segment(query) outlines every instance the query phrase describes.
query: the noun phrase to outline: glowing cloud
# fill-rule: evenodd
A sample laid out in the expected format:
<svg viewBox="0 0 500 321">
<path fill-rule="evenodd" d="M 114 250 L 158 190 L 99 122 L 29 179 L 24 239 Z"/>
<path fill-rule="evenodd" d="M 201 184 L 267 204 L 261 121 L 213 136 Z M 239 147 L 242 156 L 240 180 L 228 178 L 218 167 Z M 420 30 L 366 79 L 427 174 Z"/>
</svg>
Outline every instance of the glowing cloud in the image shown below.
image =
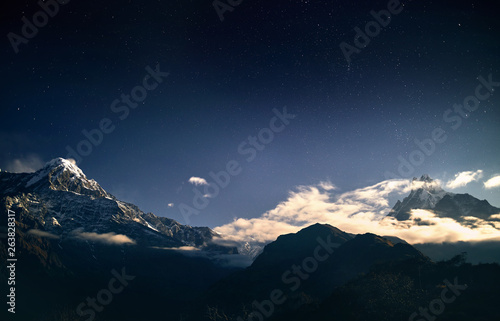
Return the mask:
<svg viewBox="0 0 500 321">
<path fill-rule="evenodd" d="M 73 231 L 73 236 L 78 239 L 86 240 L 103 243 L 108 244 L 116 245 L 125 244 L 136 244 L 136 242 L 125 235 L 121 234 L 117 234 L 113 232 L 108 233 L 100 234 L 92 232 Z"/>
<path fill-rule="evenodd" d="M 490 189 L 498 187 L 500 187 L 500 175 L 498 175 L 491 178 L 485 182 L 484 181 L 484 186 L 486 189 Z"/>
<path fill-rule="evenodd" d="M 433 243 L 465 241 L 500 240 L 500 221 L 497 227 L 494 222 L 478 219 L 473 221 L 473 226 L 462 224 L 450 218 L 443 218 L 436 216 L 433 212 L 424 210 L 413 210 L 408 220 L 400 221 L 393 217 L 387 216 L 391 208 L 388 198 L 394 195 L 402 195 L 410 192 L 413 186 L 411 182 L 404 180 L 387 180 L 374 185 L 335 195 L 329 191 L 320 189 L 316 186 L 301 186 L 295 191 L 289 193 L 288 199 L 258 217 L 249 219 L 239 218 L 230 223 L 215 228 L 215 231 L 222 235 L 228 240 L 239 242 L 253 241 L 260 242 L 267 242 L 274 241 L 280 234 L 294 233 L 305 227 L 317 223 L 327 223 L 347 232 L 359 234 L 369 232 L 380 235 L 390 235 L 399 237 L 411 243 Z"/>
<path fill-rule="evenodd" d="M 18 173 L 30 173 L 34 172 L 43 167 L 44 163 L 38 155 L 32 154 L 27 157 L 15 159 L 7 163 L 6 168 L 7 172 Z"/>
<path fill-rule="evenodd" d="M 36 229 L 32 229 L 27 232 L 27 234 L 29 234 L 34 235 L 40 237 L 48 238 L 53 239 L 57 239 L 61 238 L 57 235 L 44 231 Z"/>
<path fill-rule="evenodd" d="M 198 177 L 194 177 L 193 175 L 188 181 L 188 182 L 197 186 L 204 185 L 208 185 L 207 181 L 205 179 Z"/>
<path fill-rule="evenodd" d="M 332 190 L 336 190 L 338 188 L 330 182 L 328 181 L 323 181 L 319 183 L 318 186 L 323 189 L 328 191 Z"/>
<path fill-rule="evenodd" d="M 455 178 L 447 182 L 446 185 L 447 188 L 454 189 L 465 186 L 471 182 L 476 181 L 482 177 L 482 170 L 478 170 L 474 172 L 472 171 L 466 171 L 455 174 Z"/>
</svg>

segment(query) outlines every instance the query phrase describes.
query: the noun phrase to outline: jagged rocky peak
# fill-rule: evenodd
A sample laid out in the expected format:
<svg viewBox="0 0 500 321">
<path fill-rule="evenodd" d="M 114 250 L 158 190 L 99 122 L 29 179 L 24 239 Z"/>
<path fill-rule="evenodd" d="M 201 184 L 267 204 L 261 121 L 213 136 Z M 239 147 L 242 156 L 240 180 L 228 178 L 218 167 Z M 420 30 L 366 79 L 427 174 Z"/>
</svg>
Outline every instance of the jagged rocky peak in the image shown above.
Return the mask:
<svg viewBox="0 0 500 321">
<path fill-rule="evenodd" d="M 399 221 L 409 219 L 411 210 L 416 209 L 432 210 L 438 216 L 452 218 L 458 221 L 468 223 L 467 217 L 473 216 L 481 219 L 488 220 L 490 216 L 499 213 L 500 209 L 491 205 L 485 200 L 482 201 L 468 194 L 457 194 L 443 190 L 438 180 L 434 180 L 428 175 L 423 175 L 419 178 L 413 178 L 412 183 L 412 189 L 409 195 L 402 200 L 397 202 L 391 211 L 389 215 L 396 217 Z"/>
<path fill-rule="evenodd" d="M 73 160 L 70 160 L 62 158 L 56 158 L 46 163 L 43 169 L 58 172 L 62 172 L 67 171 L 69 172 L 76 177 L 81 178 L 86 178 L 85 174 L 83 172 L 76 164 Z"/>
<path fill-rule="evenodd" d="M 428 174 L 424 174 L 419 178 L 414 177 L 413 180 L 414 181 L 419 180 L 417 181 L 428 182 L 434 182 L 434 181 Z"/>
<path fill-rule="evenodd" d="M 433 179 L 427 174 L 424 174 L 419 178 L 414 177 L 412 180 L 412 190 L 417 190 L 422 189 L 429 192 L 429 193 L 436 194 L 440 194 L 444 192 L 440 185 L 440 182 Z"/>
<path fill-rule="evenodd" d="M 409 195 L 401 201 L 398 200 L 389 215 L 396 217 L 400 220 L 404 220 L 409 218 L 409 215 L 412 209 L 433 209 L 436 205 L 445 195 L 450 194 L 441 188 L 439 181 L 432 179 L 429 175 L 425 174 L 418 178 L 414 177 L 411 182 L 412 189 Z"/>
<path fill-rule="evenodd" d="M 203 250 L 227 254 L 238 254 L 237 249 L 232 246 L 218 245 L 215 241 L 221 239 L 220 235 L 207 227 L 194 227 L 183 225 L 172 219 L 164 217 L 159 217 L 150 212 L 146 214 L 135 205 L 121 201 L 104 190 L 96 181 L 87 178 L 81 169 L 73 161 L 62 158 L 57 158 L 48 162 L 39 170 L 34 173 L 0 173 L 0 196 L 8 196 L 0 199 L 0 207 L 3 203 L 7 209 L 13 208 L 22 209 L 24 214 L 19 221 L 29 229 L 42 230 L 69 240 L 79 240 L 82 233 L 90 232 L 100 234 L 114 233 L 118 235 L 123 235 L 139 246 L 165 247 L 169 248 L 185 246 L 193 246 Z"/>
<path fill-rule="evenodd" d="M 44 167 L 32 174 L 31 174 L 26 183 L 25 187 L 34 189 L 47 188 L 54 190 L 68 191 L 95 197 L 102 197 L 115 198 L 106 192 L 97 182 L 92 179 L 89 180 L 80 168 L 76 165 L 74 161 L 62 158 L 55 158 L 44 165 Z"/>
</svg>

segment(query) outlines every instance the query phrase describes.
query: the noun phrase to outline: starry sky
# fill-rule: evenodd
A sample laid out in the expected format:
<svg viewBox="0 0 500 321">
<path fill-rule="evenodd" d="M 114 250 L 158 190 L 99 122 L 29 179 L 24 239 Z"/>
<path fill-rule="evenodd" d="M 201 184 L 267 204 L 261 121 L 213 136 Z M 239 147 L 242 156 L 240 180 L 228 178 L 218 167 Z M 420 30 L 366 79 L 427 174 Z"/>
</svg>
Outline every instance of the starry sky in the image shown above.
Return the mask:
<svg viewBox="0 0 500 321">
<path fill-rule="evenodd" d="M 453 192 L 467 192 L 500 208 L 500 188 L 485 188 L 483 182 L 500 174 L 500 59 L 500 23 L 494 1 L 321 1 L 160 1 L 156 0 L 100 1 L 72 1 L 51 7 L 53 17 L 43 14 L 37 1 L 19 1 L 4 4 L 0 14 L 2 37 L 0 73 L 3 96 L 0 113 L 0 169 L 12 171 L 33 171 L 55 157 L 69 157 L 68 150 L 76 150 L 79 168 L 117 198 L 137 204 L 142 210 L 175 219 L 184 224 L 217 227 L 238 218 L 258 217 L 287 199 L 296 187 L 324 184 L 344 193 L 396 177 L 408 179 L 425 173 L 445 183 L 467 170 L 476 174 L 470 185 L 453 187 Z M 215 180 L 209 173 L 232 172 L 225 187 L 209 190 Z M 374 29 L 375 14 L 390 7 L 397 12 Z M 196 211 L 186 222 L 181 203 Z M 201 194 L 195 207 L 193 187 Z M 470 111 L 453 105 L 473 104 Z M 357 37 L 357 29 L 374 36 Z M 341 48 L 352 48 L 347 59 Z M 34 20 L 40 27 L 23 27 Z M 400 165 L 413 159 L 411 168 Z"/>
</svg>

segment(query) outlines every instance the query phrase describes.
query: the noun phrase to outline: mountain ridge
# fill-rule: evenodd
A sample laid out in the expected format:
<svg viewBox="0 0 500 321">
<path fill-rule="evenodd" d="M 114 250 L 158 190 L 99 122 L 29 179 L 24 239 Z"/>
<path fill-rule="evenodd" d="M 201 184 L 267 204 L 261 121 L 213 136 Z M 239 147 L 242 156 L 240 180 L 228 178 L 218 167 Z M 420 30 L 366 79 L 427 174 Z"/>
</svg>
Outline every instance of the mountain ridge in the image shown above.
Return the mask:
<svg viewBox="0 0 500 321">
<path fill-rule="evenodd" d="M 462 223 L 467 223 L 466 216 L 474 216 L 484 220 L 489 219 L 491 215 L 500 213 L 500 208 L 494 207 L 486 200 L 480 200 L 467 193 L 459 194 L 448 192 L 441 188 L 438 182 L 429 177 L 429 175 L 425 174 L 418 178 L 414 177 L 411 182 L 413 187 L 409 195 L 402 200 L 398 200 L 388 215 L 394 217 L 399 220 L 406 220 L 410 218 L 411 210 L 416 209 L 432 210 L 438 216 L 452 218 Z"/>
<path fill-rule="evenodd" d="M 20 221 L 35 230 L 39 229 L 60 238 L 72 237 L 76 234 L 87 236 L 92 232 L 100 235 L 109 233 L 122 234 L 129 238 L 132 243 L 149 246 L 168 247 L 194 246 L 204 250 L 215 250 L 230 253 L 237 253 L 236 248 L 214 244 L 213 240 L 221 237 L 216 232 L 207 227 L 192 227 L 188 225 L 183 225 L 172 219 L 157 216 L 152 213 L 144 213 L 136 205 L 121 201 L 111 194 L 107 192 L 93 179 L 88 179 L 81 169 L 72 162 L 62 158 L 57 158 L 48 162 L 39 170 L 33 173 L 19 173 L 0 172 L 0 195 L 6 208 L 12 208 L 21 213 Z"/>
<path fill-rule="evenodd" d="M 281 235 L 274 241 L 265 246 L 262 253 L 257 257 L 252 265 L 241 271 L 237 271 L 213 285 L 202 300 L 202 305 L 215 306 L 229 315 L 237 315 L 243 311 L 250 313 L 255 306 L 252 300 L 268 296 L 270 292 L 277 289 L 283 292 L 287 302 L 281 306 L 275 306 L 274 311 L 277 316 L 288 309 L 295 310 L 308 303 L 315 302 L 321 302 L 330 296 L 334 289 L 345 284 L 358 276 L 369 272 L 372 267 L 390 262 L 400 262 L 408 260 L 417 260 L 430 263 L 430 259 L 409 244 L 399 243 L 395 244 L 383 237 L 371 233 L 359 234 L 353 237 L 337 228 L 327 224 L 316 223 L 300 230 L 296 233 Z"/>
<path fill-rule="evenodd" d="M 232 246 L 224 247 L 216 242 L 221 236 L 209 228 L 183 225 L 172 219 L 142 212 L 136 205 L 120 201 L 94 183 L 68 161 L 56 159 L 35 173 L 27 174 L 0 173 L 0 205 L 16 213 L 16 235 L 20 258 L 18 291 L 29 295 L 19 297 L 21 305 L 31 307 L 22 311 L 24 320 L 39 320 L 40 313 L 52 312 L 43 320 L 62 321 L 79 319 L 74 308 L 109 282 L 109 271 L 121 268 L 134 278 L 121 296 L 98 315 L 98 319 L 109 320 L 169 318 L 175 320 L 225 320 L 258 319 L 257 313 L 265 314 L 260 308 L 272 300 L 275 289 L 283 292 L 285 300 L 274 306 L 269 320 L 301 320 L 303 315 L 329 316 L 341 313 L 350 316 L 342 319 L 351 320 L 357 313 L 385 315 L 386 310 L 398 309 L 398 317 L 411 315 L 412 311 L 435 299 L 441 276 L 453 263 L 436 263 L 413 246 L 398 238 L 367 233 L 354 235 L 327 224 L 316 223 L 293 233 L 278 236 L 276 240 L 266 245 L 250 266 L 224 266 L 228 257 L 236 257 L 237 250 Z M 435 187 L 429 176 L 415 183 L 428 194 L 446 195 L 433 203 L 424 197 L 417 198 L 435 207 L 447 195 Z M 490 283 L 500 269 L 497 265 L 492 267 L 479 287 L 497 288 Z M 466 264 L 462 266 L 463 275 L 473 282 L 474 278 Z M 0 282 L 6 282 L 7 269 L 0 265 Z M 50 306 L 47 297 L 62 303 L 63 308 Z M 0 242 L 0 258 L 5 259 L 4 245 Z M 482 271 L 490 266 L 480 266 L 473 271 Z M 332 302 L 342 302 L 332 309 Z M 360 304 L 355 300 L 364 297 Z M 369 301 L 369 308 L 362 307 Z M 356 309 L 349 309 L 354 302 Z M 421 270 L 426 273 L 422 279 Z"/>
</svg>

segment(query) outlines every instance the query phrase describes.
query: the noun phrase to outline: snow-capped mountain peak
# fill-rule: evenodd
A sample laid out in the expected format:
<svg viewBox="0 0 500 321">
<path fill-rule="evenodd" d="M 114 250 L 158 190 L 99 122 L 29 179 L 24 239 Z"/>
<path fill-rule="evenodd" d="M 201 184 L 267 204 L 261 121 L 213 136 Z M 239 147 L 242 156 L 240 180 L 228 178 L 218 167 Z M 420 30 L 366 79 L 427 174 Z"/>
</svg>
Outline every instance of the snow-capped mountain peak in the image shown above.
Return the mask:
<svg viewBox="0 0 500 321">
<path fill-rule="evenodd" d="M 21 222 L 31 229 L 40 230 L 62 240 L 89 239 L 102 241 L 112 239 L 114 235 L 119 235 L 119 240 L 143 246 L 168 247 L 193 246 L 200 249 L 225 253 L 237 253 L 236 248 L 215 244 L 214 240 L 222 238 L 217 233 L 207 227 L 194 227 L 183 225 L 172 219 L 157 216 L 152 213 L 145 213 L 136 206 L 119 200 L 104 190 L 96 181 L 89 179 L 75 163 L 69 160 L 61 158 L 57 158 L 48 162 L 39 170 L 34 173 L 18 173 L 0 172 L 0 198 L 5 204 L 5 208 L 14 208 L 16 213 L 23 213 Z"/>
<path fill-rule="evenodd" d="M 434 181 L 428 174 L 424 174 L 419 178 L 414 177 L 413 180 L 414 181 L 432 182 L 434 182 Z"/>
<path fill-rule="evenodd" d="M 413 178 L 412 182 L 412 189 L 409 195 L 402 200 L 397 202 L 391 211 L 389 215 L 396 217 L 399 220 L 407 220 L 410 216 L 411 210 L 418 209 L 432 210 L 437 215 L 441 217 L 447 217 L 462 221 L 468 216 L 474 216 L 483 219 L 487 219 L 493 214 L 499 213 L 500 209 L 492 206 L 485 200 L 481 201 L 474 197 L 468 194 L 457 194 L 445 191 L 441 186 L 439 180 L 434 180 L 428 175 L 423 175 L 419 178 Z"/>
<path fill-rule="evenodd" d="M 408 219 L 411 209 L 433 209 L 436 205 L 445 195 L 450 194 L 441 188 L 439 181 L 433 180 L 429 175 L 425 174 L 418 178 L 414 177 L 411 182 L 412 189 L 409 195 L 401 201 L 397 201 L 397 202 L 391 211 L 390 215 L 402 220 Z"/>
<path fill-rule="evenodd" d="M 26 184 L 26 187 L 33 185 L 46 177 L 50 175 L 51 182 L 54 182 L 65 172 L 69 173 L 71 179 L 87 179 L 85 175 L 78 166 L 71 161 L 61 158 L 56 158 L 46 163 L 42 169 L 38 170 Z"/>
<path fill-rule="evenodd" d="M 115 198 L 109 194 L 95 181 L 91 179 L 89 180 L 83 172 L 73 161 L 62 158 L 57 158 L 46 163 L 44 167 L 29 176 L 25 186 L 27 188 L 31 188 L 35 189 L 47 187 L 53 190 L 62 190 L 97 197 Z"/>
<path fill-rule="evenodd" d="M 441 186 L 439 181 L 432 179 L 429 175 L 425 174 L 418 178 L 414 177 L 412 180 L 412 191 L 415 191 L 421 189 L 429 193 L 442 198 L 447 192 L 443 190 Z"/>
</svg>

